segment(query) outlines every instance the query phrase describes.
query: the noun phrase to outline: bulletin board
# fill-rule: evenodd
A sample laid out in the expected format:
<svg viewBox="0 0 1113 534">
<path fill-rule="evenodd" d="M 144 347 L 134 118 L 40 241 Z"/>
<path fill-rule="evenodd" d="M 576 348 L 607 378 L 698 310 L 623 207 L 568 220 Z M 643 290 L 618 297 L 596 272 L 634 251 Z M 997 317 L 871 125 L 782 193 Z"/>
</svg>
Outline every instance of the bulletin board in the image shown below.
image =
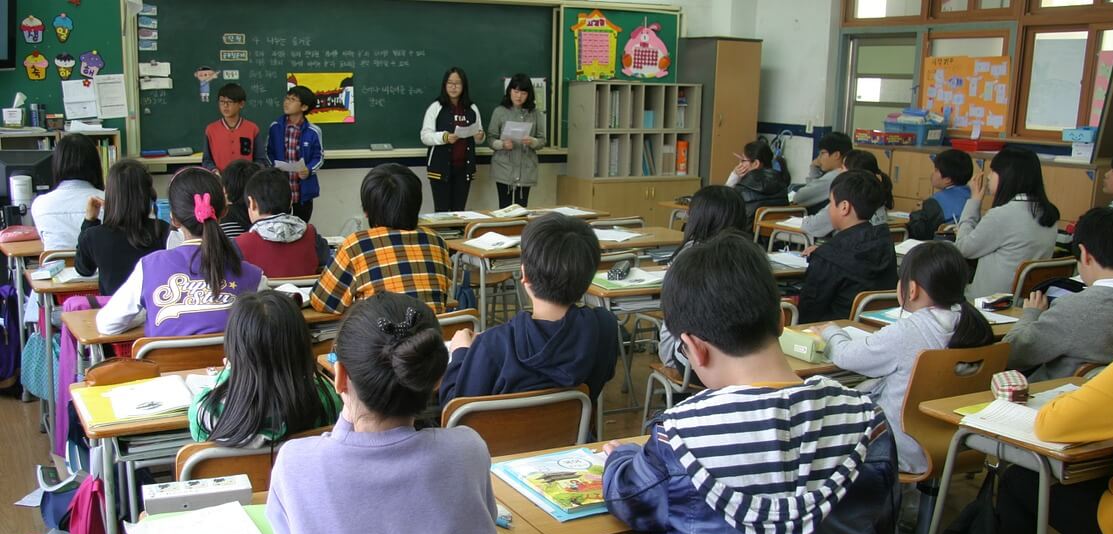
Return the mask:
<svg viewBox="0 0 1113 534">
<path fill-rule="evenodd" d="M 1010 91 L 1010 60 L 1008 56 L 982 57 L 954 56 L 950 57 L 929 57 L 924 59 L 920 98 L 922 107 L 941 115 L 950 117 L 948 129 L 971 132 L 977 127 L 983 133 L 1002 133 L 1006 130 Z"/>
</svg>

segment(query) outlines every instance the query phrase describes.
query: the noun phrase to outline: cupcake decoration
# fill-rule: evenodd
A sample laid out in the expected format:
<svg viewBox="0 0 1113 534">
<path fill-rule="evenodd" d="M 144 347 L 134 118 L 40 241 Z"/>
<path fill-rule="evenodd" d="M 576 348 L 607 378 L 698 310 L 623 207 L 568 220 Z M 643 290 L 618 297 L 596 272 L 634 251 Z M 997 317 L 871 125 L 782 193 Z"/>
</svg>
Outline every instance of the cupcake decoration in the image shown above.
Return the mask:
<svg viewBox="0 0 1113 534">
<path fill-rule="evenodd" d="M 20 28 L 23 34 L 26 43 L 36 44 L 42 42 L 45 27 L 42 21 L 33 15 L 30 15 L 22 21 Z"/>
<path fill-rule="evenodd" d="M 60 43 L 66 43 L 74 27 L 73 20 L 68 17 L 65 13 L 60 13 L 53 21 L 53 25 L 57 38 Z"/>
<path fill-rule="evenodd" d="M 68 53 L 61 53 L 56 56 L 54 60 L 55 65 L 60 78 L 63 80 L 67 80 L 71 77 L 73 70 L 76 65 L 76 59 Z"/>
<path fill-rule="evenodd" d="M 45 79 L 49 65 L 49 61 L 38 50 L 34 51 L 25 58 L 24 65 L 29 79 L 36 81 Z"/>
<path fill-rule="evenodd" d="M 95 49 L 84 53 L 79 56 L 80 66 L 80 72 L 82 76 L 89 78 L 96 76 L 101 69 L 106 65 L 103 59 Z"/>
</svg>

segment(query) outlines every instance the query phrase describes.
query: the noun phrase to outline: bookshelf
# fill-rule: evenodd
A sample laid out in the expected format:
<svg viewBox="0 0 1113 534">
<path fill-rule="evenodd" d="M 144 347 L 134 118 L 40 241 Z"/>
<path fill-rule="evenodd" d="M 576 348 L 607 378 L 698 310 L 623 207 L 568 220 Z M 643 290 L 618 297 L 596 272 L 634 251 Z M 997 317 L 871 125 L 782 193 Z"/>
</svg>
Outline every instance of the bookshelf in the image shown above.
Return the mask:
<svg viewBox="0 0 1113 534">
<path fill-rule="evenodd" d="M 52 150 L 58 134 L 54 131 L 43 131 L 41 132 L 6 132 L 0 133 L 0 150 Z"/>
<path fill-rule="evenodd" d="M 80 133 L 90 138 L 96 143 L 100 156 L 103 175 L 107 178 L 109 168 L 120 158 L 121 150 L 121 137 L 118 129 L 104 129 L 75 132 L 62 132 L 59 134 L 63 136 L 73 133 Z"/>
<path fill-rule="evenodd" d="M 569 126 L 567 175 L 559 177 L 558 202 L 606 210 L 617 216 L 643 216 L 650 225 L 666 226 L 668 214 L 657 202 L 692 193 L 700 187 L 700 127 L 702 86 L 697 84 L 653 84 L 612 81 L 608 82 L 573 82 L 569 89 Z"/>
</svg>

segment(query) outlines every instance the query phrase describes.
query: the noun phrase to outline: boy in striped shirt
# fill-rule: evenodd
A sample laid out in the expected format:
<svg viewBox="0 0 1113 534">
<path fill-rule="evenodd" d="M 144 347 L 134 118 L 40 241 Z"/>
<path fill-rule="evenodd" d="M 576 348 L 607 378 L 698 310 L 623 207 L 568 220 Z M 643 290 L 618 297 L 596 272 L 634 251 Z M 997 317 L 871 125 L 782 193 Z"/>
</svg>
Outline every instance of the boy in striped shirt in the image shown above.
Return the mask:
<svg viewBox="0 0 1113 534">
<path fill-rule="evenodd" d="M 644 448 L 612 442 L 605 446 L 604 494 L 609 511 L 638 531 L 689 532 L 893 532 L 900 499 L 895 445 L 881 410 L 865 395 L 821 376 L 802 381 L 791 370 L 777 340 L 784 328 L 777 287 L 764 252 L 738 232 L 727 232 L 689 250 L 670 266 L 663 286 L 662 305 L 669 328 L 680 337 L 682 350 L 707 389 L 674 406 L 658 419 Z"/>
</svg>

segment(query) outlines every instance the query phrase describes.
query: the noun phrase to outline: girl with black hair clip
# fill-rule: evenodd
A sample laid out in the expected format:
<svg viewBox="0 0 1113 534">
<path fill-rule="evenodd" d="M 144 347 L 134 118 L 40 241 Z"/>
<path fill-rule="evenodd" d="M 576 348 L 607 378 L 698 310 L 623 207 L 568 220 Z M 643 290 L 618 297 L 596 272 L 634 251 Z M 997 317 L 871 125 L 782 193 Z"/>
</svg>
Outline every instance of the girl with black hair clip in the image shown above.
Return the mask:
<svg viewBox="0 0 1113 534">
<path fill-rule="evenodd" d="M 854 339 L 834 322 L 825 324 L 820 333 L 827 343 L 827 354 L 839 368 L 877 379 L 865 382 L 858 388 L 867 390 L 884 412 L 895 435 L 901 472 L 921 473 L 927 470 L 926 456 L 919 444 L 902 430 L 902 410 L 904 398 L 917 356 L 921 351 L 948 348 L 964 348 L 985 346 L 993 343 L 993 334 L 987 319 L 964 298 L 964 281 L 968 279 L 968 268 L 965 260 L 953 244 L 946 241 L 928 241 L 912 249 L 903 259 L 897 289 L 898 300 L 902 309 L 902 318 L 863 339 Z"/>
<path fill-rule="evenodd" d="M 978 260 L 973 280 L 966 290 L 968 298 L 984 297 L 999 292 L 1010 292 L 1017 268 L 1023 261 L 1050 258 L 1055 246 L 1059 211 L 1049 200 L 1045 191 L 1040 160 L 1034 152 L 1023 148 L 1006 147 L 991 160 L 989 174 L 975 176 L 970 182 L 971 196 L 965 205 L 957 228 L 955 244 L 965 258 Z M 987 192 L 993 195 L 992 206 L 983 216 L 981 212 L 982 201 Z"/>
<path fill-rule="evenodd" d="M 293 299 L 272 289 L 241 296 L 231 310 L 224 344 L 226 364 L 213 389 L 204 389 L 194 398 L 188 413 L 191 434 L 196 441 L 211 440 L 222 446 L 257 447 L 267 442 L 275 442 L 287 436 L 333 423 L 339 414 L 341 402 L 328 379 L 317 370 L 308 327 Z"/>
<path fill-rule="evenodd" d="M 140 260 L 132 273 L 96 317 L 98 331 L 107 335 L 118 334 L 145 322 L 145 336 L 184 336 L 224 332 L 228 313 L 239 295 L 267 288 L 266 280 L 259 268 L 241 260 L 239 253 L 220 228 L 218 220 L 226 205 L 223 189 L 218 178 L 211 172 L 199 167 L 190 167 L 178 172 L 171 180 L 168 195 L 170 203 L 172 223 L 180 228 L 185 238 L 181 245 L 173 249 L 151 253 Z"/>
<path fill-rule="evenodd" d="M 355 304 L 342 321 L 336 341 L 335 385 L 344 403 L 341 414 L 331 433 L 288 441 L 283 445 L 273 469 L 265 513 L 276 534 L 299 532 L 357 533 L 372 530 L 384 532 L 463 533 L 495 533 L 496 506 L 491 484 L 489 453 L 481 437 L 469 427 L 414 429 L 415 416 L 427 406 L 445 371 L 449 358 L 436 317 L 428 306 L 413 297 L 395 293 L 378 293 Z"/>
<path fill-rule="evenodd" d="M 426 110 L 420 135 L 423 144 L 429 147 L 427 154 L 427 171 L 436 212 L 465 210 L 471 182 L 476 170 L 475 145 L 485 140 L 479 108 L 471 101 L 466 73 L 460 67 L 451 67 L 444 74 L 439 95 Z M 479 125 L 480 129 L 474 136 L 463 138 L 456 136 L 457 128 Z"/>
<path fill-rule="evenodd" d="M 494 151 L 491 164 L 491 174 L 496 183 L 500 209 L 515 204 L 527 207 L 530 189 L 538 183 L 538 157 L 536 151 L 546 146 L 546 123 L 544 115 L 537 109 L 535 93 L 531 78 L 524 74 L 515 74 L 509 81 L 501 104 L 494 109 L 488 130 L 490 134 L 490 146 Z M 502 135 L 507 122 L 530 123 L 530 130 L 523 138 L 513 139 Z"/>
<path fill-rule="evenodd" d="M 126 159 L 115 163 L 109 171 L 104 201 L 94 196 L 89 198 L 78 241 L 74 266 L 79 275 L 90 276 L 97 272 L 99 293 L 104 296 L 112 296 L 125 281 L 141 258 L 152 252 L 164 249 L 169 232 L 169 224 L 151 216 L 153 204 L 157 197 L 153 185 L 152 178 L 144 165 L 135 160 Z M 103 208 L 105 215 L 102 223 L 99 215 Z"/>
</svg>

